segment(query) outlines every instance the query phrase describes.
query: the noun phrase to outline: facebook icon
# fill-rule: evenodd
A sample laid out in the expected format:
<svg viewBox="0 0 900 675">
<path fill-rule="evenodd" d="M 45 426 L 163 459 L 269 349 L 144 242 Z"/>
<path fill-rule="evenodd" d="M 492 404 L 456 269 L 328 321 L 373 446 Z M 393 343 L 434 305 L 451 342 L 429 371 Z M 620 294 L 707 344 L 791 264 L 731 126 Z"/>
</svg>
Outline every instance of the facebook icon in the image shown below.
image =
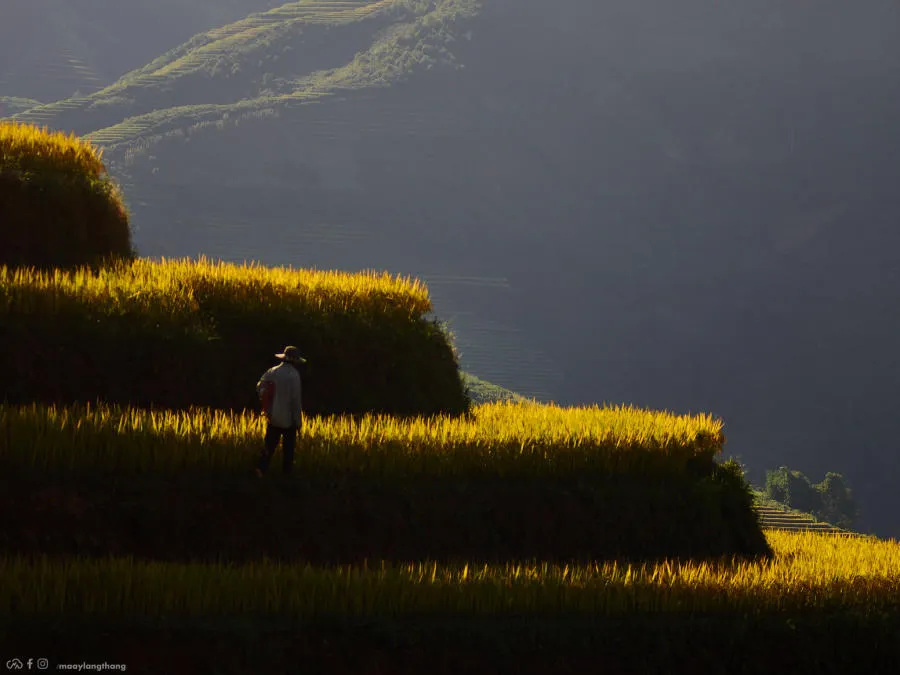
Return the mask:
<svg viewBox="0 0 900 675">
<path fill-rule="evenodd" d="M 32 669 L 33 661 L 34 661 L 33 658 L 28 658 L 27 663 L 27 667 L 30 671 Z"/>
</svg>

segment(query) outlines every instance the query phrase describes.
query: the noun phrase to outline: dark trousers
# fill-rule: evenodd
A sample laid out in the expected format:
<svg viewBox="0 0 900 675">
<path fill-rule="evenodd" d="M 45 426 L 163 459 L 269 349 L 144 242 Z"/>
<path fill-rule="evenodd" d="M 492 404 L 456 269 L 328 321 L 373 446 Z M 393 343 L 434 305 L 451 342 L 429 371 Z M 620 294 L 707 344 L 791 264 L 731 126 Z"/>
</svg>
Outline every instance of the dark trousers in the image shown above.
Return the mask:
<svg viewBox="0 0 900 675">
<path fill-rule="evenodd" d="M 284 428 L 276 427 L 270 424 L 268 424 L 264 441 L 264 447 L 261 453 L 258 467 L 263 473 L 267 470 L 272 456 L 277 448 L 279 441 L 283 440 L 283 472 L 286 474 L 290 473 L 292 468 L 297 434 L 297 427 Z"/>
</svg>

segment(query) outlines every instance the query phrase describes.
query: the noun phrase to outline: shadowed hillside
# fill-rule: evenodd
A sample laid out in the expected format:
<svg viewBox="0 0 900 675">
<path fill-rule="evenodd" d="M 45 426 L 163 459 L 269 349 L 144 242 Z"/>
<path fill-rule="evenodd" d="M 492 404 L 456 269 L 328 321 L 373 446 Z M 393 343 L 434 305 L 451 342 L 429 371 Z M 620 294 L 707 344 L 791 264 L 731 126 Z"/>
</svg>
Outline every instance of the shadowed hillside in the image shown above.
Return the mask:
<svg viewBox="0 0 900 675">
<path fill-rule="evenodd" d="M 439 317 L 450 320 L 466 370 L 517 392 L 563 402 L 616 401 L 683 412 L 707 410 L 727 421 L 728 450 L 756 468 L 783 462 L 815 474 L 838 466 L 871 505 L 860 525 L 898 537 L 896 482 L 900 362 L 896 349 L 900 202 L 896 197 L 900 102 L 900 8 L 893 2 L 748 3 L 558 0 L 417 1 L 389 3 L 290 3 L 282 10 L 248 19 L 246 13 L 195 29 L 225 31 L 182 37 L 154 53 L 105 91 L 22 113 L 21 118 L 79 130 L 103 144 L 114 175 L 125 183 L 139 251 L 150 256 L 195 254 L 337 269 L 385 268 L 428 281 Z M 53 100 L 34 91 L 0 85 L 0 95 Z"/>
</svg>

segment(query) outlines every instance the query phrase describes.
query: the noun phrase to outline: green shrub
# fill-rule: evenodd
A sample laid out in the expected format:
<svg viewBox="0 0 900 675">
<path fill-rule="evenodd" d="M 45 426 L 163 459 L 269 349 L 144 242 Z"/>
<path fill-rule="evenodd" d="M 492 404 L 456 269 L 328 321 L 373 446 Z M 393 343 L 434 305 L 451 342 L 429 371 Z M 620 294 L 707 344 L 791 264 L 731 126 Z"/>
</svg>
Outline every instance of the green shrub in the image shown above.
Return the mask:
<svg viewBox="0 0 900 675">
<path fill-rule="evenodd" d="M 829 471 L 822 482 L 813 485 L 803 473 L 783 466 L 776 470 L 767 472 L 766 483 L 766 493 L 768 497 L 791 508 L 808 513 L 821 520 L 845 529 L 850 529 L 858 515 L 857 506 L 843 476 Z"/>
<path fill-rule="evenodd" d="M 851 529 L 858 515 L 858 509 L 851 491 L 847 486 L 844 477 L 839 473 L 828 472 L 822 482 L 812 486 L 819 492 L 822 506 L 815 515 L 824 520 L 845 529 Z"/>
<path fill-rule="evenodd" d="M 769 497 L 794 509 L 808 513 L 813 513 L 821 510 L 822 505 L 820 493 L 811 485 L 809 479 L 802 473 L 798 471 L 793 471 L 784 466 L 776 470 L 767 472 L 766 483 L 766 492 Z"/>
</svg>

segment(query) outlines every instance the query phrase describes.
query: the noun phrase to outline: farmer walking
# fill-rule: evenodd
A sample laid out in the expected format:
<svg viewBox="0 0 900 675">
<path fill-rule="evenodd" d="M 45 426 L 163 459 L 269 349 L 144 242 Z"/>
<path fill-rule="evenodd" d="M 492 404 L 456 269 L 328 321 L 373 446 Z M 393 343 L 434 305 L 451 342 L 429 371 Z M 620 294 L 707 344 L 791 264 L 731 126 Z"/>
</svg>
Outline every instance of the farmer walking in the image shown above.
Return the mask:
<svg viewBox="0 0 900 675">
<path fill-rule="evenodd" d="M 286 476 L 291 472 L 298 429 L 301 425 L 301 381 L 298 365 L 307 361 L 299 355 L 299 350 L 293 346 L 287 346 L 282 353 L 274 355 L 283 363 L 270 369 L 263 374 L 256 386 L 264 414 L 268 421 L 263 448 L 256 471 L 257 477 L 262 478 L 267 470 L 272 456 L 277 448 L 279 441 L 283 440 L 283 472 Z"/>
</svg>

